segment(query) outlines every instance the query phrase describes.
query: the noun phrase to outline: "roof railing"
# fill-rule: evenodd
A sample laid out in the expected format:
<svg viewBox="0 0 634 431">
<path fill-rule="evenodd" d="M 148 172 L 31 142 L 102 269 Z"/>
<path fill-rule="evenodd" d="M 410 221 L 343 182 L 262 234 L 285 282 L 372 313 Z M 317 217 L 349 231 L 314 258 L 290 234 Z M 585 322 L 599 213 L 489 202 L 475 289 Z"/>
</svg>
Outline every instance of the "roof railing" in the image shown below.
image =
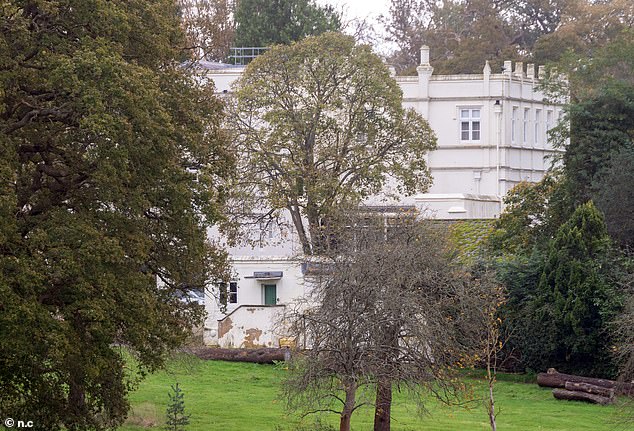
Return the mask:
<svg viewBox="0 0 634 431">
<path fill-rule="evenodd" d="M 235 65 L 246 65 L 250 63 L 253 59 L 260 55 L 264 54 L 269 48 L 267 47 L 230 47 L 230 53 L 228 57 L 228 63 Z"/>
</svg>

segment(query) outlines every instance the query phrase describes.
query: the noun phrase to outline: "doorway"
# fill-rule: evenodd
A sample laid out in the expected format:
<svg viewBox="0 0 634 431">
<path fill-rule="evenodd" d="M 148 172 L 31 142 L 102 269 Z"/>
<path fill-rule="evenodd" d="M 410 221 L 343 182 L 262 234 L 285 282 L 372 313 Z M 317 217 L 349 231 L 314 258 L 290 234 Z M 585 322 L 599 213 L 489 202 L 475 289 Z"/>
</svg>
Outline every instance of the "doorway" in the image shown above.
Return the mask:
<svg viewBox="0 0 634 431">
<path fill-rule="evenodd" d="M 276 305 L 277 303 L 277 296 L 276 285 L 274 284 L 265 284 L 264 286 L 263 284 L 264 290 L 264 305 Z"/>
</svg>

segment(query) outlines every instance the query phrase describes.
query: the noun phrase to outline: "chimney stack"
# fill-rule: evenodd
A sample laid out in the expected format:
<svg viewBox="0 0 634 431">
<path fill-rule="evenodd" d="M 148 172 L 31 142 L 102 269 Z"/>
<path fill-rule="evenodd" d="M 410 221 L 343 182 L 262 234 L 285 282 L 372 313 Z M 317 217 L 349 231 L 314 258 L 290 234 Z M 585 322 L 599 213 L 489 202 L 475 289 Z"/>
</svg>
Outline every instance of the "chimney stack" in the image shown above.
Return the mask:
<svg viewBox="0 0 634 431">
<path fill-rule="evenodd" d="M 429 46 L 425 45 L 423 45 L 420 50 L 420 65 L 423 66 L 430 66 L 429 57 L 430 59 L 430 50 Z"/>
</svg>

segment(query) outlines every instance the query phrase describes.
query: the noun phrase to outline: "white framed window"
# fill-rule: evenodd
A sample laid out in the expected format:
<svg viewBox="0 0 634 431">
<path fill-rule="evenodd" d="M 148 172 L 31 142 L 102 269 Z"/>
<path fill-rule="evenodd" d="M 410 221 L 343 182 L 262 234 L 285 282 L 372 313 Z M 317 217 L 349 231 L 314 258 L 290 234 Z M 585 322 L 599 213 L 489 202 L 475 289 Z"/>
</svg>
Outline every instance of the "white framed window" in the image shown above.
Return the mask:
<svg viewBox="0 0 634 431">
<path fill-rule="evenodd" d="M 517 142 L 517 106 L 513 106 L 513 110 L 511 113 L 511 142 L 513 143 Z"/>
<path fill-rule="evenodd" d="M 552 129 L 553 125 L 553 112 L 552 110 L 548 110 L 546 116 L 546 133 L 547 133 Z"/>
<path fill-rule="evenodd" d="M 460 140 L 464 142 L 469 142 L 480 141 L 481 137 L 481 112 L 480 108 L 459 108 L 460 124 Z"/>
<path fill-rule="evenodd" d="M 536 145 L 541 143 L 541 124 L 542 118 L 541 120 L 542 110 L 540 109 L 536 109 L 535 113 L 534 132 L 534 142 Z"/>
<path fill-rule="evenodd" d="M 529 117 L 530 111 L 529 107 L 524 109 L 523 118 L 523 143 L 526 144 L 528 143 L 529 125 Z"/>
<path fill-rule="evenodd" d="M 220 303 L 225 305 L 230 304 L 237 304 L 238 300 L 238 284 L 236 281 L 232 281 L 228 283 L 222 282 L 218 283 Z"/>
</svg>

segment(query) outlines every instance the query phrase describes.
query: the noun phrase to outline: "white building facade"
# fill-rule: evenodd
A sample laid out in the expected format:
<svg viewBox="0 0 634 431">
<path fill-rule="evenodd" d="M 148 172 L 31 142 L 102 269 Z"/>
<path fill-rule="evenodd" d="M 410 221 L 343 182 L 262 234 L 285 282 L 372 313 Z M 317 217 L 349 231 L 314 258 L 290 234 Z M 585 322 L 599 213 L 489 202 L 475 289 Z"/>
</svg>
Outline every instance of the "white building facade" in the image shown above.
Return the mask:
<svg viewBox="0 0 634 431">
<path fill-rule="evenodd" d="M 481 75 L 433 75 L 433 69 L 429 63 L 429 48 L 423 47 L 417 76 L 394 76 L 403 93 L 404 106 L 413 108 L 426 118 L 437 137 L 437 148 L 428 155 L 428 163 L 433 179 L 433 185 L 426 193 L 402 199 L 397 205 L 416 207 L 427 216 L 447 220 L 496 218 L 502 210 L 502 199 L 510 189 L 522 181 L 535 182 L 541 180 L 551 165 L 552 157 L 556 152 L 548 138 L 548 132 L 557 124 L 562 112 L 561 104 L 549 104 L 537 86 L 544 75 L 544 68 L 507 61 L 501 73 L 493 73 L 487 62 Z M 220 306 L 217 295 L 207 295 L 206 304 L 207 315 L 204 336 L 206 344 L 228 347 L 277 347 L 284 342 L 283 315 L 287 307 L 294 306 L 308 294 L 309 283 L 305 283 L 305 272 L 310 269 L 301 257 L 301 247 L 291 231 L 277 228 L 265 233 L 273 241 L 263 241 L 261 245 L 229 248 L 235 278 L 226 289 L 226 306 Z M 241 75 L 245 67 L 216 65 L 208 70 L 208 77 L 213 80 L 219 93 L 231 92 L 231 84 Z"/>
</svg>

